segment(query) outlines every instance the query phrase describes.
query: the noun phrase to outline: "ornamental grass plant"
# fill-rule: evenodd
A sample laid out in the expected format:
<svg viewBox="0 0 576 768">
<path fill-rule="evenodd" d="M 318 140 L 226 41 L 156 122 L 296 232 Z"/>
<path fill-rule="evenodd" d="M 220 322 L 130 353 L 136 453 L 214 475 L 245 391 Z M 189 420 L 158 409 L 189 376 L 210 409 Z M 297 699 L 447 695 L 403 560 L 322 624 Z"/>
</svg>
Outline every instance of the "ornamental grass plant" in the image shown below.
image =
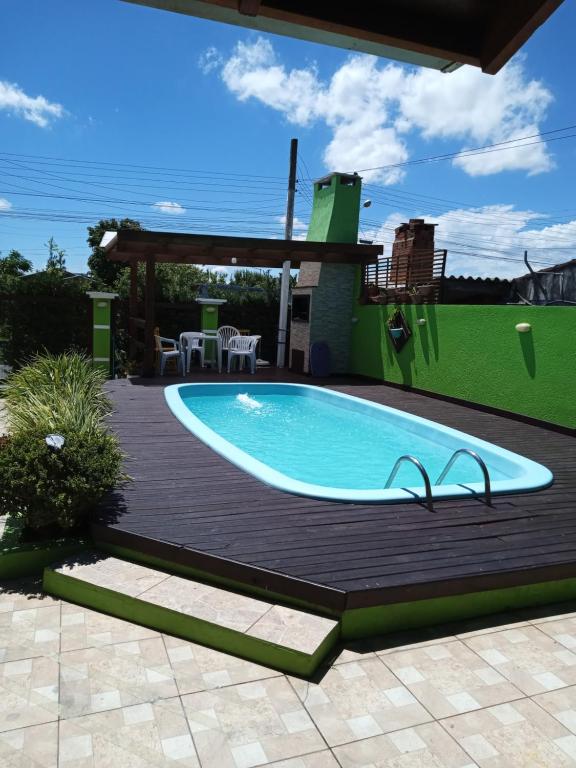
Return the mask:
<svg viewBox="0 0 576 768">
<path fill-rule="evenodd" d="M 23 520 L 26 530 L 41 533 L 78 529 L 87 523 L 89 514 L 105 493 L 125 479 L 122 469 L 123 456 L 116 438 L 106 430 L 105 418 L 112 408 L 103 388 L 105 375 L 80 353 L 70 352 L 58 355 L 46 354 L 36 356 L 20 369 L 12 374 L 3 387 L 10 431 L 8 439 L 0 449 L 0 513 Z"/>
</svg>

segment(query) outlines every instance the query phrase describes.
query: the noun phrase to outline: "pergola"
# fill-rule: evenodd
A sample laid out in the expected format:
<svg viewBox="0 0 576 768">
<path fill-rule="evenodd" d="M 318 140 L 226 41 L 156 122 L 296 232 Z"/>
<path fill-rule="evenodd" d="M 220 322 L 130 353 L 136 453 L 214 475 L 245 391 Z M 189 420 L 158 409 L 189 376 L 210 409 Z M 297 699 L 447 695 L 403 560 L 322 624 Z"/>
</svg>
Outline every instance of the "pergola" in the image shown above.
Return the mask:
<svg viewBox="0 0 576 768">
<path fill-rule="evenodd" d="M 116 232 L 107 232 L 102 239 L 101 246 L 110 260 L 130 263 L 129 329 L 133 350 L 138 326 L 144 327 L 144 375 L 154 375 L 155 279 L 155 268 L 157 263 L 166 263 L 223 266 L 281 268 L 285 261 L 290 261 L 293 268 L 299 268 L 303 262 L 313 262 L 363 265 L 376 262 L 383 251 L 383 245 L 371 245 L 237 237 L 131 230 L 120 230 Z M 146 269 L 143 318 L 138 316 L 138 293 L 137 276 L 139 263 L 145 263 Z"/>
</svg>

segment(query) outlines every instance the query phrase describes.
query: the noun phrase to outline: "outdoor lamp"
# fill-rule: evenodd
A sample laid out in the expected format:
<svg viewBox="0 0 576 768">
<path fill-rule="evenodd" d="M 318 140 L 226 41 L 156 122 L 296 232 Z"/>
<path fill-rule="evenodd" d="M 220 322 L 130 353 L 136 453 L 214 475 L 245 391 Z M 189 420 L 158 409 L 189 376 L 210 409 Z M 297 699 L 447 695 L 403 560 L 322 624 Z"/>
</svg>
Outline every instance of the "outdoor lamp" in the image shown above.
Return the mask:
<svg viewBox="0 0 576 768">
<path fill-rule="evenodd" d="M 46 444 L 53 450 L 58 451 L 64 446 L 65 440 L 63 436 L 56 434 L 48 434 L 45 439 Z"/>
<path fill-rule="evenodd" d="M 232 257 L 231 260 L 231 264 L 234 265 L 237 263 L 237 259 L 236 257 Z"/>
</svg>

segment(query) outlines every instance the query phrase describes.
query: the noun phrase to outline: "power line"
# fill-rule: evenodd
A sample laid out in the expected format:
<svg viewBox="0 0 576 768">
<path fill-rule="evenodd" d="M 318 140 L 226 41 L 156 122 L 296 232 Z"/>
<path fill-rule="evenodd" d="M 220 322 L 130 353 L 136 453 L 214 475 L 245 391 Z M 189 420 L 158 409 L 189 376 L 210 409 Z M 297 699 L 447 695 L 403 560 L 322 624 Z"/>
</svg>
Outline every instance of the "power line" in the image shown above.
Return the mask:
<svg viewBox="0 0 576 768">
<path fill-rule="evenodd" d="M 385 165 L 361 169 L 357 169 L 357 173 L 386 169 L 439 161 L 456 157 L 463 157 L 470 156 L 498 151 L 504 151 L 508 149 L 514 149 L 532 145 L 576 137 L 576 134 L 570 134 L 566 136 L 554 137 L 550 139 L 537 141 L 519 145 L 516 143 L 522 141 L 574 129 L 576 128 L 576 124 L 561 128 L 495 143 L 457 152 L 438 155 L 406 161 L 399 163 Z"/>
</svg>

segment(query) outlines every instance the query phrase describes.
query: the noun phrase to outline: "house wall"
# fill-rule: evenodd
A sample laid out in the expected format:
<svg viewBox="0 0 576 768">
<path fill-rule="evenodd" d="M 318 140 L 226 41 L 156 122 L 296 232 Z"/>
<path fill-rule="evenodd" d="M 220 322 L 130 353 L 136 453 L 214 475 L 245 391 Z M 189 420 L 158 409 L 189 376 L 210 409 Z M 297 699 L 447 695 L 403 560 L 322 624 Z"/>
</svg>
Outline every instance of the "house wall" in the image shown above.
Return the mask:
<svg viewBox="0 0 576 768">
<path fill-rule="evenodd" d="M 356 323 L 352 325 L 352 335 L 349 372 L 509 411 L 576 429 L 576 307 L 550 307 L 503 305 L 490 306 L 456 305 L 406 305 L 401 308 L 413 335 L 401 352 L 397 354 L 387 333 L 387 321 L 395 309 L 394 305 L 355 305 Z M 526 334 L 514 330 L 517 323 L 530 323 L 533 329 Z M 425 325 L 416 325 L 416 318 L 425 318 Z"/>
</svg>

